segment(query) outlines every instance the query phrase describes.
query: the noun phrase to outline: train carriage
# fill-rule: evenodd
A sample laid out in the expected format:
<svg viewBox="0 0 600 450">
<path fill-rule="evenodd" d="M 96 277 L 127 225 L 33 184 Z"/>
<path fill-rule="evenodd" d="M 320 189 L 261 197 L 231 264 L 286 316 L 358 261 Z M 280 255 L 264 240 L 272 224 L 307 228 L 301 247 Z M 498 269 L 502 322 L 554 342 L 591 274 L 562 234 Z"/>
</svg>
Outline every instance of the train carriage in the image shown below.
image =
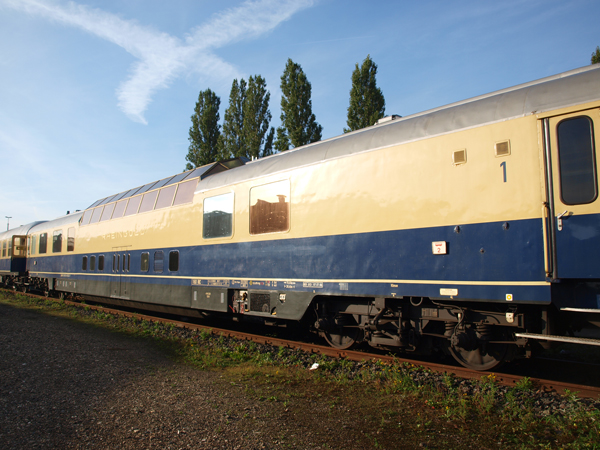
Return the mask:
<svg viewBox="0 0 600 450">
<path fill-rule="evenodd" d="M 414 351 L 444 350 L 465 366 L 488 370 L 519 353 L 530 354 L 540 341 L 565 340 L 577 329 L 600 325 L 600 266 L 595 259 L 600 246 L 600 201 L 598 197 L 596 142 L 600 117 L 600 67 L 591 66 L 403 118 L 398 118 L 347 134 L 251 162 L 210 165 L 100 200 L 82 213 L 33 227 L 30 234 L 39 241 L 43 232 L 72 233 L 73 247 L 44 255 L 32 254 L 27 264 L 30 276 L 45 280 L 48 290 L 109 298 L 116 302 L 195 313 L 216 311 L 238 319 L 251 317 L 272 324 L 299 320 L 325 337 L 331 345 L 343 349 L 363 340 L 374 346 Z"/>
<path fill-rule="evenodd" d="M 60 278 L 67 279 L 77 274 L 78 270 L 77 265 L 78 254 L 76 253 L 75 238 L 82 214 L 80 211 L 57 219 L 40 223 L 32 227 L 28 232 L 27 259 L 26 267 L 29 281 L 28 285 L 31 290 L 40 291 L 48 295 L 51 291 L 61 292 L 56 280 Z"/>
<path fill-rule="evenodd" d="M 34 222 L 29 224 L 20 226 L 7 231 L 0 234 L 0 285 L 6 285 L 23 290 L 27 290 L 26 268 L 27 246 L 27 236 L 32 227 L 43 222 Z"/>
</svg>

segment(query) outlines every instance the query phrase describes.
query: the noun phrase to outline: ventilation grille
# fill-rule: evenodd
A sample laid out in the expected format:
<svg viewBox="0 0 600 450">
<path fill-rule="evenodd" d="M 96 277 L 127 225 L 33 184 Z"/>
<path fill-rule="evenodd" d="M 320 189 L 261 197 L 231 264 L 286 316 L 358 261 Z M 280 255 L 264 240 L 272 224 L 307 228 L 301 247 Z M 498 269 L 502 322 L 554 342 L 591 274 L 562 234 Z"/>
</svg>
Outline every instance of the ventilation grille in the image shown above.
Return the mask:
<svg viewBox="0 0 600 450">
<path fill-rule="evenodd" d="M 496 157 L 500 157 L 510 155 L 510 141 L 509 140 L 505 141 L 499 142 L 495 144 L 495 155 Z"/>
<path fill-rule="evenodd" d="M 462 164 L 466 163 L 466 149 L 461 149 L 463 150 L 458 150 L 453 152 L 453 156 L 452 157 L 454 166 L 455 165 Z"/>
</svg>

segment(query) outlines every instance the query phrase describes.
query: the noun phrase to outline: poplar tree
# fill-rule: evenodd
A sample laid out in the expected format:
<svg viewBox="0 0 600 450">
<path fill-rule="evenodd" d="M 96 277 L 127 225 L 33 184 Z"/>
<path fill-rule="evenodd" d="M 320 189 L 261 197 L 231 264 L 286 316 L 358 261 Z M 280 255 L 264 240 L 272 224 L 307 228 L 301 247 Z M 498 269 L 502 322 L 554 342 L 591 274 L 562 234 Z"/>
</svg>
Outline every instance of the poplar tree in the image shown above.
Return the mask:
<svg viewBox="0 0 600 450">
<path fill-rule="evenodd" d="M 591 58 L 591 64 L 596 64 L 600 63 L 600 46 L 597 46 L 596 50 L 592 53 Z"/>
<path fill-rule="evenodd" d="M 265 143 L 263 149 L 263 151 L 261 157 L 263 157 L 271 155 L 275 153 L 274 144 L 274 139 L 275 131 L 274 127 L 271 127 L 267 136 L 265 139 Z"/>
<path fill-rule="evenodd" d="M 277 138 L 275 144 L 276 150 L 281 151 L 287 150 L 291 147 L 297 147 L 321 140 L 322 126 L 316 122 L 315 116 L 312 112 L 311 85 L 299 64 L 294 63 L 291 59 L 288 59 L 281 81 L 282 96 L 281 101 L 281 117 L 282 126 L 277 129 Z"/>
<path fill-rule="evenodd" d="M 266 156 L 272 153 L 272 138 L 270 142 L 265 137 L 269 128 L 269 124 L 272 117 L 269 108 L 270 94 L 266 88 L 266 82 L 260 75 L 250 76 L 247 83 L 243 78 L 238 84 L 237 79 L 233 81 L 230 95 L 229 106 L 225 112 L 222 138 L 220 144 L 221 153 L 224 159 L 243 156 L 250 158 Z"/>
<path fill-rule="evenodd" d="M 185 165 L 187 170 L 217 161 L 219 159 L 218 150 L 218 143 L 220 135 L 219 115 L 220 99 L 216 94 L 209 89 L 200 92 L 195 106 L 194 113 L 191 117 L 192 125 L 189 130 L 189 141 L 190 143 L 186 159 L 189 162 Z"/>
<path fill-rule="evenodd" d="M 229 105 L 224 115 L 223 131 L 220 146 L 220 151 L 224 159 L 245 155 L 245 151 L 243 141 L 244 135 L 243 130 L 244 122 L 243 107 L 246 96 L 246 91 L 247 85 L 245 80 L 241 79 L 239 83 L 235 78 L 233 81 L 229 99 Z"/>
<path fill-rule="evenodd" d="M 385 102 L 384 97 L 381 91 L 377 86 L 376 81 L 377 66 L 368 55 L 360 67 L 357 62 L 352 75 L 352 86 L 350 92 L 350 103 L 348 108 L 347 121 L 348 128 L 344 128 L 344 133 L 367 127 L 373 125 L 381 118 L 385 116 Z"/>
<path fill-rule="evenodd" d="M 266 155 L 265 150 L 272 153 L 272 151 L 266 148 L 265 136 L 269 128 L 269 124 L 272 117 L 269 109 L 270 93 L 266 89 L 266 81 L 259 75 L 249 77 L 247 90 L 243 105 L 243 143 L 245 151 L 244 156 L 251 158 L 253 157 L 258 158 Z"/>
</svg>

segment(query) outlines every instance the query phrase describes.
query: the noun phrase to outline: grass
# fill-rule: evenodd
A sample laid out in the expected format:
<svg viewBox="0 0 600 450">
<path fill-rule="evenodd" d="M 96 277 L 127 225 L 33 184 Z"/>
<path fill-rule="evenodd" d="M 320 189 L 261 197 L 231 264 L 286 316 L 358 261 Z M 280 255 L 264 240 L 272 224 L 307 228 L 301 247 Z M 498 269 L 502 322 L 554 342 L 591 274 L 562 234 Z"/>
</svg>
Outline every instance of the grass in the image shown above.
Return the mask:
<svg viewBox="0 0 600 450">
<path fill-rule="evenodd" d="M 484 377 L 478 382 L 467 382 L 450 374 L 432 374 L 420 367 L 411 364 L 374 361 L 358 363 L 303 353 L 281 347 L 275 348 L 213 335 L 208 331 L 184 331 L 173 325 L 117 316 L 84 308 L 71 307 L 60 301 L 36 299 L 0 290 L 0 302 L 17 307 L 33 309 L 46 313 L 85 322 L 131 336 L 150 340 L 175 360 L 196 366 L 200 369 L 218 371 L 225 382 L 243 386 L 246 395 L 258 402 L 267 402 L 281 414 L 298 411 L 297 421 L 306 422 L 307 427 L 360 430 L 356 445 L 362 448 L 409 448 L 417 447 L 435 448 L 600 449 L 600 410 L 587 408 L 570 393 L 564 396 L 565 409 L 551 413 L 541 413 L 535 404 L 534 384 L 526 377 L 510 389 L 498 385 L 494 375 Z M 336 448 L 335 433 L 330 437 L 324 432 L 325 447 Z M 307 369 L 316 362 L 320 367 L 312 372 Z"/>
</svg>

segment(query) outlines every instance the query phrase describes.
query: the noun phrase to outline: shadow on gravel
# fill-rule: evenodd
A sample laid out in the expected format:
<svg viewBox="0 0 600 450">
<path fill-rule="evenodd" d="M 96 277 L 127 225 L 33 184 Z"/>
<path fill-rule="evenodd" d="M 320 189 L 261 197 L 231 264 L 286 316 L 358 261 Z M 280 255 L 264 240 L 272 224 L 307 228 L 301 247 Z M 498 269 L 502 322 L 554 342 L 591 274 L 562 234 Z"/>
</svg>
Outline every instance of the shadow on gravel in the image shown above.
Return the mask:
<svg viewBox="0 0 600 450">
<path fill-rule="evenodd" d="M 45 448 L 63 448 L 71 446 L 69 442 L 77 435 L 77 430 L 90 412 L 100 407 L 105 392 L 123 387 L 158 368 L 167 368 L 174 364 L 166 357 L 143 342 L 92 326 L 27 310 L 0 304 L 0 440 L 2 449 Z"/>
</svg>

